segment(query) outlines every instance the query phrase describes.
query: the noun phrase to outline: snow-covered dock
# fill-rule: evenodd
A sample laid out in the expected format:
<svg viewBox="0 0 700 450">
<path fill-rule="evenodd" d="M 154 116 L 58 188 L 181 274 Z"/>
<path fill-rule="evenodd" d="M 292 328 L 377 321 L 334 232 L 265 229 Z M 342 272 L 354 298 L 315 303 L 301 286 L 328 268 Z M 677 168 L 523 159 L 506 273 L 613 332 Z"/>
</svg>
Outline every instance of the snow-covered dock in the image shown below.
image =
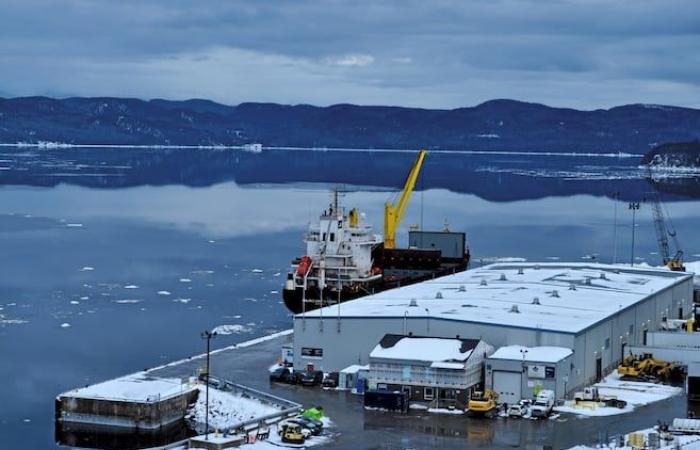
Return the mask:
<svg viewBox="0 0 700 450">
<path fill-rule="evenodd" d="M 162 427 L 182 419 L 186 413 L 188 406 L 197 399 L 198 392 L 195 385 L 188 380 L 154 377 L 144 371 L 66 392 L 58 396 L 56 402 L 56 414 L 60 421 L 79 423 L 140 429 L 154 429 Z"/>
</svg>

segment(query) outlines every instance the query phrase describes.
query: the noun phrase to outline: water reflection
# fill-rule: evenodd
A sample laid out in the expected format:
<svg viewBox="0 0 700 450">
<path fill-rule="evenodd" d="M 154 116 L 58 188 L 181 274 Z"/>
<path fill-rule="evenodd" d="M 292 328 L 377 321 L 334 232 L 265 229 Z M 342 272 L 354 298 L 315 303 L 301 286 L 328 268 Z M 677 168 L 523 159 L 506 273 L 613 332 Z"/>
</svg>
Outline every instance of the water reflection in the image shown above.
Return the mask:
<svg viewBox="0 0 700 450">
<path fill-rule="evenodd" d="M 244 185 L 267 183 L 279 184 L 296 183 L 329 183 L 394 188 L 402 184 L 406 171 L 414 158 L 411 152 L 315 151 L 266 150 L 258 154 L 229 150 L 89 148 L 65 149 L 6 149 L 0 154 L 2 174 L 0 183 L 8 185 L 53 186 L 63 183 L 92 187 L 109 188 L 176 184 L 195 187 L 208 186 L 229 181 Z M 553 155 L 528 157 L 520 154 L 466 154 L 433 152 L 426 162 L 418 188 L 444 189 L 461 193 L 470 193 L 491 201 L 504 201 L 584 194 L 611 196 L 618 191 L 622 199 L 637 199 L 652 187 L 674 196 L 700 197 L 700 186 L 697 175 L 678 173 L 657 174 L 654 179 L 647 181 L 647 173 L 640 168 L 636 157 L 616 158 L 600 156 L 575 156 Z"/>
</svg>

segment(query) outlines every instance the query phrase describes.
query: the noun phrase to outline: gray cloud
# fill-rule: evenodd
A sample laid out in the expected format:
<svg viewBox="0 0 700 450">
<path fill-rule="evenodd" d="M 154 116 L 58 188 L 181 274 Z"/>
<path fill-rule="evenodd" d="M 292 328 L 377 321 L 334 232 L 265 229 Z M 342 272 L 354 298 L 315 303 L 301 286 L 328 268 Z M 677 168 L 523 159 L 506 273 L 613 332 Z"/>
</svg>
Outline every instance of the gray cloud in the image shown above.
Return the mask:
<svg viewBox="0 0 700 450">
<path fill-rule="evenodd" d="M 694 0 L 624 0 L 620 1 L 570 0 L 378 1 L 196 0 L 3 0 L 0 11 L 0 90 L 10 95 L 119 95 L 173 98 L 205 97 L 226 103 L 249 101 L 330 104 L 339 102 L 392 104 L 431 107 L 455 107 L 506 97 L 572 107 L 593 108 L 640 101 L 700 107 L 700 3 Z"/>
</svg>

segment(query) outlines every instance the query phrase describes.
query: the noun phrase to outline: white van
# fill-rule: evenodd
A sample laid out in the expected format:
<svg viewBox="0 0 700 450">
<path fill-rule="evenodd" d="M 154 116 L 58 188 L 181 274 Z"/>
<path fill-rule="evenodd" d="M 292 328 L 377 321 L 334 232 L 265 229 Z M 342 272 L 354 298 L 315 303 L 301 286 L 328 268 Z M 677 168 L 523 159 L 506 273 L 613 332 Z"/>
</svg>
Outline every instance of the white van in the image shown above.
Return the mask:
<svg viewBox="0 0 700 450">
<path fill-rule="evenodd" d="M 532 417 L 537 417 L 544 418 L 549 416 L 554 406 L 555 398 L 553 390 L 541 390 L 531 408 L 531 413 Z"/>
</svg>

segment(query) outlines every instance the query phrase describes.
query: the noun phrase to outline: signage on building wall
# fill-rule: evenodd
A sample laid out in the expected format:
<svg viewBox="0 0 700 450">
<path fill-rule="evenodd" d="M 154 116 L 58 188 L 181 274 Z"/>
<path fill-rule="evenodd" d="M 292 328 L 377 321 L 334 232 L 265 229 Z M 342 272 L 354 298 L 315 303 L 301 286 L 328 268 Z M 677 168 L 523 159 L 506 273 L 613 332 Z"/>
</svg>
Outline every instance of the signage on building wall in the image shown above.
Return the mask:
<svg viewBox="0 0 700 450">
<path fill-rule="evenodd" d="M 545 379 L 551 379 L 555 378 L 555 367 L 539 365 L 530 365 L 527 369 L 528 378 Z"/>
<path fill-rule="evenodd" d="M 318 348 L 302 347 L 301 352 L 302 356 L 308 358 L 322 358 L 323 356 L 323 350 L 322 348 Z"/>
</svg>

